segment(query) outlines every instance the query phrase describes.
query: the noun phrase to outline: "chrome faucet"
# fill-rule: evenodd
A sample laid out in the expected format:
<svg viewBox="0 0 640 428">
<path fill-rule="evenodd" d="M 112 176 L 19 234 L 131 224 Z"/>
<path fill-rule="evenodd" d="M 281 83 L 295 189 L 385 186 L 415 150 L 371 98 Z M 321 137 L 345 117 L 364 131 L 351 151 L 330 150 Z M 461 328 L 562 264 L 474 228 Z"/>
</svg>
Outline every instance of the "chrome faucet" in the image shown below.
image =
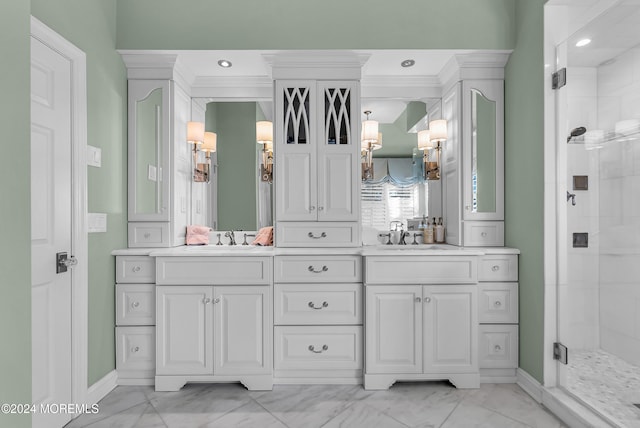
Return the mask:
<svg viewBox="0 0 640 428">
<path fill-rule="evenodd" d="M 233 230 L 229 230 L 231 231 L 225 232 L 225 237 L 229 238 L 229 244 L 230 246 L 234 246 L 237 245 L 235 239 L 235 235 Z"/>
<path fill-rule="evenodd" d="M 394 224 L 395 222 L 395 227 L 394 231 L 398 231 L 398 223 L 400 226 L 400 234 L 398 242 L 398 245 L 407 245 L 405 241 L 405 238 L 408 234 L 409 233 L 404 231 L 404 225 L 402 221 L 391 221 L 390 224 L 390 229 Z"/>
</svg>

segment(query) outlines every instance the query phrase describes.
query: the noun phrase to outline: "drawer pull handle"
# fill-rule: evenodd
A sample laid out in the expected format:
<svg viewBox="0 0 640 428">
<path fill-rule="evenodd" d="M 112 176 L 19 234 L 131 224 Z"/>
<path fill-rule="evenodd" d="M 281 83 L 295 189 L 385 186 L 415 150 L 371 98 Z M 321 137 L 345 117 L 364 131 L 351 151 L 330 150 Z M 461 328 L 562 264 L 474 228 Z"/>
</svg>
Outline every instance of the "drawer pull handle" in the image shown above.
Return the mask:
<svg viewBox="0 0 640 428">
<path fill-rule="evenodd" d="M 499 307 L 501 306 L 501 302 L 499 301 L 495 301 L 494 304 L 494 306 Z"/>
<path fill-rule="evenodd" d="M 501 268 L 497 265 L 493 265 L 491 269 L 494 272 L 496 272 Z"/>
<path fill-rule="evenodd" d="M 481 237 L 483 237 L 483 238 L 487 236 L 487 232 L 481 232 Z"/>
<path fill-rule="evenodd" d="M 313 309 L 318 310 L 328 307 L 328 302 L 324 301 L 321 306 L 316 307 L 314 303 L 311 300 L 309 303 L 308 301 L 308 306 Z"/>
<path fill-rule="evenodd" d="M 308 272 L 319 273 L 328 271 L 328 267 L 325 265 L 323 266 L 321 270 L 315 270 L 315 269 L 311 264 L 308 268 Z"/>
<path fill-rule="evenodd" d="M 500 352 L 502 349 L 503 348 L 499 345 L 495 345 L 494 349 L 496 353 L 497 352 Z"/>
<path fill-rule="evenodd" d="M 138 350 L 140 350 L 138 346 L 137 346 L 133 348 L 132 349 L 132 353 L 136 353 L 140 351 Z"/>
<path fill-rule="evenodd" d="M 425 303 L 429 303 L 431 302 L 431 298 L 429 297 L 425 297 L 424 300 Z"/>
<path fill-rule="evenodd" d="M 420 297 L 416 297 L 415 300 L 416 303 L 420 303 L 421 302 L 421 298 Z"/>
<path fill-rule="evenodd" d="M 141 304 L 137 301 L 135 301 L 132 303 L 132 307 L 134 308 L 138 308 L 140 305 Z"/>
<path fill-rule="evenodd" d="M 314 345 L 309 345 L 308 350 L 314 353 L 321 353 L 328 350 L 328 345 L 324 344 L 321 349 L 316 351 Z"/>
<path fill-rule="evenodd" d="M 309 232 L 308 235 L 308 237 L 314 239 L 318 239 L 325 238 L 327 236 L 325 232 L 322 232 L 319 236 L 315 236 L 313 232 Z"/>
<path fill-rule="evenodd" d="M 139 266 L 134 266 L 132 269 L 133 272 L 139 272 L 141 269 L 141 267 Z"/>
</svg>

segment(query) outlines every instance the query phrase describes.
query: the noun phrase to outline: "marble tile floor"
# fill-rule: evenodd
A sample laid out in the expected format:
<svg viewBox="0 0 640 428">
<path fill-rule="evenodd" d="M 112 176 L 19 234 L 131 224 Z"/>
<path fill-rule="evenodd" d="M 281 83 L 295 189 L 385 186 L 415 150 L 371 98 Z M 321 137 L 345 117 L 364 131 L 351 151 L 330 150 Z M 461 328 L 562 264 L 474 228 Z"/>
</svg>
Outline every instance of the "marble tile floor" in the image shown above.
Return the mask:
<svg viewBox="0 0 640 428">
<path fill-rule="evenodd" d="M 239 384 L 189 384 L 177 392 L 155 392 L 152 387 L 117 387 L 99 403 L 100 413 L 82 415 L 68 424 L 66 428 L 90 427 L 127 428 L 187 428 L 212 427 L 281 428 L 346 427 L 350 428 L 463 427 L 476 427 L 553 428 L 566 426 L 514 384 L 485 384 L 478 390 L 459 390 L 444 382 L 420 382 L 416 383 L 398 383 L 386 391 L 365 391 L 360 385 L 276 385 L 271 392 L 248 391 Z"/>
<path fill-rule="evenodd" d="M 640 368 L 630 364 L 613 355 L 601 350 L 570 352 L 566 375 L 566 390 L 619 427 L 632 428 L 640 428 L 640 409 L 633 404 L 640 404 Z"/>
</svg>

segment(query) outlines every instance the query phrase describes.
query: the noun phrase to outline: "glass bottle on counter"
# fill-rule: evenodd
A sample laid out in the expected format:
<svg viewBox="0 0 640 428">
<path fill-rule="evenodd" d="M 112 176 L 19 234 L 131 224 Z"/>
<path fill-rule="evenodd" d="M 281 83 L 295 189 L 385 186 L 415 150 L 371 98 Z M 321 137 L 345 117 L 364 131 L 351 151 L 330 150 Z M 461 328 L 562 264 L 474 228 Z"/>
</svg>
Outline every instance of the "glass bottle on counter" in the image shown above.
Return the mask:
<svg viewBox="0 0 640 428">
<path fill-rule="evenodd" d="M 426 220 L 426 225 L 423 230 L 423 243 L 426 244 L 433 244 L 434 242 L 434 232 L 433 225 L 428 221 L 430 220 Z"/>
</svg>

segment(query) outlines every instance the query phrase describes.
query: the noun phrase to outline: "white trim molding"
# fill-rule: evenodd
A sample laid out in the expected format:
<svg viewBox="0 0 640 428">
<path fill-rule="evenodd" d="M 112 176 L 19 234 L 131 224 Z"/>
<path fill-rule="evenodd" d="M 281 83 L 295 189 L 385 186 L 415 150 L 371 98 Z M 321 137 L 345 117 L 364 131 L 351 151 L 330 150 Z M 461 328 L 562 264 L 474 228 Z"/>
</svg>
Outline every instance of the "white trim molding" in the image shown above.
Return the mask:
<svg viewBox="0 0 640 428">
<path fill-rule="evenodd" d="M 31 36 L 37 39 L 69 60 L 71 64 L 71 114 L 72 126 L 71 130 L 72 150 L 72 238 L 71 243 L 72 255 L 79 261 L 78 265 L 71 270 L 72 274 L 72 320 L 71 333 L 72 377 L 71 382 L 73 403 L 86 403 L 87 393 L 88 344 L 88 263 L 87 202 L 87 97 L 86 54 L 36 18 L 31 15 Z"/>
<path fill-rule="evenodd" d="M 104 377 L 99 380 L 90 387 L 88 389 L 86 404 L 91 405 L 97 403 L 101 400 L 114 389 L 118 386 L 118 378 L 116 370 L 113 370 L 105 375 Z"/>
</svg>

